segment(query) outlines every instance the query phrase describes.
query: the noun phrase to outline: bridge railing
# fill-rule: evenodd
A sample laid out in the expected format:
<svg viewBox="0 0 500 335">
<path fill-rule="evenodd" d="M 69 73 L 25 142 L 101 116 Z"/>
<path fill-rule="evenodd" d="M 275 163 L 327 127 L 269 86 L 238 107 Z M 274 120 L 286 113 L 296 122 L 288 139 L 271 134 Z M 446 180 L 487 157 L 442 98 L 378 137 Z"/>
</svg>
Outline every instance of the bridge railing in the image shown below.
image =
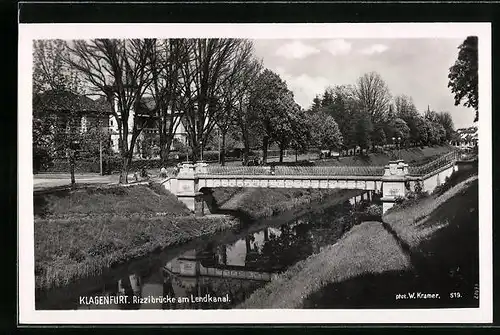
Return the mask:
<svg viewBox="0 0 500 335">
<path fill-rule="evenodd" d="M 380 176 L 384 174 L 384 166 L 303 166 L 299 167 L 295 166 L 277 166 L 275 174 L 278 175 L 302 175 L 325 176 Z"/>
<path fill-rule="evenodd" d="M 207 169 L 208 174 L 223 175 L 266 175 L 270 174 L 270 167 L 264 166 L 208 166 Z"/>
<path fill-rule="evenodd" d="M 458 151 L 453 151 L 449 153 L 421 166 L 409 166 L 409 174 L 413 176 L 422 176 L 428 174 L 457 160 L 459 156 Z"/>
<path fill-rule="evenodd" d="M 276 166 L 273 171 L 269 166 L 254 167 L 214 166 L 208 166 L 208 174 L 229 175 L 268 175 L 272 174 L 280 176 L 352 176 L 380 176 L 384 174 L 384 166 L 308 166 L 304 167 L 290 166 Z"/>
</svg>

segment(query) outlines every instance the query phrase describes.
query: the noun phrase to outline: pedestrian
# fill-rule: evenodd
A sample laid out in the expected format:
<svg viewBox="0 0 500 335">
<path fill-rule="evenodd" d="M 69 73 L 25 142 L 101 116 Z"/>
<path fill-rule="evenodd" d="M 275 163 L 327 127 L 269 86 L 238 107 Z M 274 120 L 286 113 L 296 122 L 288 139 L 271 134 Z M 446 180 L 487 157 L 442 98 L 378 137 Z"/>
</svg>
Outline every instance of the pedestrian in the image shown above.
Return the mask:
<svg viewBox="0 0 500 335">
<path fill-rule="evenodd" d="M 167 174 L 168 175 L 167 171 L 165 167 L 162 167 L 160 170 L 160 178 L 167 178 Z"/>
</svg>

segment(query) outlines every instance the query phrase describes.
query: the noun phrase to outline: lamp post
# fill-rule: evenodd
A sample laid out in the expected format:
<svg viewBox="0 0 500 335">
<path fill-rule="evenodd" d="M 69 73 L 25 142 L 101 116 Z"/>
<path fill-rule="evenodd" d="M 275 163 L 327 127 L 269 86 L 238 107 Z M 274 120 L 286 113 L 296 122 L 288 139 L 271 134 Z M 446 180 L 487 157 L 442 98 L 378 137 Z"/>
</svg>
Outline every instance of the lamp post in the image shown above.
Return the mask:
<svg viewBox="0 0 500 335">
<path fill-rule="evenodd" d="M 218 161 L 220 165 L 221 163 L 221 151 L 220 130 L 221 129 L 217 128 L 218 145 Z"/>
<path fill-rule="evenodd" d="M 201 141 L 199 142 L 200 146 L 200 158 L 202 162 L 203 160 L 203 142 Z"/>
<path fill-rule="evenodd" d="M 398 160 L 401 159 L 400 156 L 400 149 L 401 141 L 402 141 L 401 137 L 396 137 L 398 138 L 392 137 L 393 143 L 395 143 L 397 147 L 398 151 L 398 156 L 397 154 Z"/>
</svg>

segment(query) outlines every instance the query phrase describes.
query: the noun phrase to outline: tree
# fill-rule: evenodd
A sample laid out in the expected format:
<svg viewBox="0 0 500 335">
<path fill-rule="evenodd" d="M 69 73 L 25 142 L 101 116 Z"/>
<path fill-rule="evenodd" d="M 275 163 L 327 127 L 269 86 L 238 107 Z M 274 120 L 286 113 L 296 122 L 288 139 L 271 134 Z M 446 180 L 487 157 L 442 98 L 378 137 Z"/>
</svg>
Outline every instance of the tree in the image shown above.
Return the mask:
<svg viewBox="0 0 500 335">
<path fill-rule="evenodd" d="M 404 120 L 400 118 L 395 118 L 397 119 L 392 120 L 392 127 L 394 131 L 393 136 L 393 137 L 397 138 L 401 138 L 401 142 L 405 143 L 406 142 L 407 142 L 410 136 L 410 130 L 408 126 Z"/>
<path fill-rule="evenodd" d="M 419 129 L 417 126 L 417 121 L 419 114 L 413 102 L 412 98 L 406 95 L 400 95 L 395 97 L 394 101 L 395 109 L 395 115 L 399 118 L 405 121 L 409 129 L 409 136 L 408 140 L 414 144 L 417 143 L 419 136 Z"/>
<path fill-rule="evenodd" d="M 242 93 L 238 97 L 236 104 L 235 115 L 235 123 L 240 133 L 240 137 L 244 145 L 243 158 L 244 165 L 248 163 L 248 159 L 251 147 L 258 145 L 261 136 L 258 117 L 255 109 L 251 108 L 250 104 L 259 86 L 257 79 L 262 71 L 262 63 L 256 59 L 252 59 L 244 69 L 241 74 L 241 82 L 243 89 Z"/>
<path fill-rule="evenodd" d="M 151 39 L 147 45 L 151 48 L 148 53 L 149 60 L 147 64 L 151 72 L 151 84 L 148 90 L 154 102 L 152 113 L 157 119 L 157 125 L 159 137 L 160 156 L 164 166 L 166 165 L 176 131 L 181 122 L 183 116 L 183 112 L 181 102 L 178 98 L 180 94 L 180 62 L 188 51 L 183 39 L 169 39 L 161 40 Z"/>
<path fill-rule="evenodd" d="M 151 74 L 147 65 L 150 60 L 151 40 L 128 39 L 124 40 L 114 39 L 95 39 L 89 41 L 81 40 L 74 41 L 73 46 L 69 47 L 70 55 L 66 60 L 69 65 L 80 72 L 93 92 L 105 97 L 110 113 L 115 119 L 118 125 L 120 154 L 122 159 L 122 165 L 119 183 L 128 183 L 128 172 L 137 139 L 141 132 L 145 122 L 134 111 L 138 110 L 142 98 L 151 81 Z"/>
<path fill-rule="evenodd" d="M 325 104 L 321 109 L 322 112 L 333 117 L 338 126 L 343 138 L 343 145 L 348 146 L 355 145 L 356 142 L 354 128 L 355 128 L 353 116 L 356 110 L 356 103 L 354 95 L 354 89 L 350 86 L 342 85 L 327 89 L 324 95 L 330 95 L 332 100 L 329 104 Z"/>
<path fill-rule="evenodd" d="M 356 143 L 360 148 L 360 154 L 363 154 L 364 150 L 370 147 L 371 143 L 371 135 L 373 131 L 373 124 L 370 118 L 370 116 L 365 113 L 358 111 L 354 116 L 354 123 L 355 137 Z"/>
<path fill-rule="evenodd" d="M 283 107 L 286 108 L 285 113 L 281 114 L 276 114 L 277 118 L 272 120 L 273 126 L 272 125 L 273 131 L 272 139 L 277 142 L 280 150 L 279 162 L 283 162 L 283 157 L 284 151 L 291 145 L 299 149 L 304 148 L 309 141 L 309 131 L 305 116 L 300 106 L 293 101 L 293 93 L 289 92 L 286 96 L 288 99 L 283 103 L 287 104 Z"/>
<path fill-rule="evenodd" d="M 476 113 L 474 121 L 478 120 L 478 36 L 468 36 L 458 48 L 459 50 L 458 57 L 454 65 L 450 67 L 448 76 L 449 80 L 448 87 L 450 87 L 453 94 L 454 94 L 455 104 L 457 107 L 463 100 L 463 105 L 466 107 L 473 107 Z"/>
<path fill-rule="evenodd" d="M 414 120 L 415 129 L 416 127 L 417 131 L 418 129 L 417 136 L 415 139 L 416 143 L 422 145 L 428 144 L 428 133 L 429 131 L 427 125 L 424 118 L 420 116 Z"/>
<path fill-rule="evenodd" d="M 220 98 L 222 88 L 232 76 L 238 75 L 239 68 L 234 66 L 234 62 L 242 50 L 248 47 L 249 42 L 242 39 L 191 39 L 186 41 L 188 50 L 181 62 L 181 94 L 185 115 L 184 120 L 189 139 L 189 143 L 192 148 L 195 161 L 200 159 L 203 148 L 206 144 L 212 131 L 225 110 Z"/>
<path fill-rule="evenodd" d="M 267 151 L 270 142 L 277 138 L 281 138 L 281 133 L 275 133 L 277 127 L 283 132 L 282 123 L 287 123 L 289 109 L 293 100 L 293 96 L 287 87 L 286 83 L 275 73 L 266 68 L 259 76 L 255 87 L 250 98 L 250 107 L 258 121 L 258 123 L 262 136 L 263 163 L 267 162 Z"/>
<path fill-rule="evenodd" d="M 35 40 L 33 46 L 33 156 L 34 172 L 49 165 L 58 152 L 68 158 L 71 186 L 75 188 L 75 168 L 76 152 L 72 143 L 78 141 L 79 132 L 75 132 L 75 125 L 70 123 L 76 117 L 75 113 L 78 106 L 73 105 L 75 95 L 79 93 L 79 79 L 75 71 L 68 67 L 64 60 L 68 55 L 68 50 L 63 40 Z M 64 114 L 60 116 L 69 122 L 60 123 L 55 115 L 48 115 L 47 111 L 55 112 L 55 108 Z M 48 95 L 50 99 L 41 99 L 42 94 Z M 72 106 L 62 110 L 61 106 Z"/>
<path fill-rule="evenodd" d="M 449 112 L 442 112 L 437 114 L 437 118 L 438 122 L 442 125 L 445 131 L 445 137 L 446 141 L 451 141 L 454 131 L 455 133 L 454 124 L 451 115 Z"/>
<path fill-rule="evenodd" d="M 312 107 L 311 105 L 310 111 L 313 113 L 319 112 L 320 108 L 321 108 L 322 102 L 321 98 L 320 98 L 317 94 L 313 100 Z"/>
<path fill-rule="evenodd" d="M 238 104 L 240 101 L 240 97 L 246 95 L 249 85 L 248 80 L 247 71 L 252 71 L 253 63 L 253 42 L 245 40 L 237 49 L 230 65 L 231 68 L 229 78 L 220 87 L 218 94 L 219 105 L 221 106 L 221 113 L 218 114 L 216 123 L 221 137 L 221 165 L 225 165 L 225 161 L 226 141 L 228 133 L 235 124 L 237 119 Z"/>
<path fill-rule="evenodd" d="M 372 136 L 373 143 L 380 146 L 384 146 L 387 142 L 387 137 L 383 126 L 376 126 Z"/>
<path fill-rule="evenodd" d="M 337 124 L 332 116 L 324 113 L 318 113 L 311 116 L 310 123 L 311 135 L 312 139 L 312 143 L 319 148 L 326 149 L 340 149 L 342 145 L 343 141 L 342 135 L 339 128 Z"/>
<path fill-rule="evenodd" d="M 371 118 L 371 122 L 376 125 L 381 124 L 386 118 L 387 113 L 391 98 L 388 86 L 377 72 L 371 72 L 365 74 L 359 78 L 354 89 L 354 94 L 356 98 L 359 110 L 367 113 Z"/>
</svg>

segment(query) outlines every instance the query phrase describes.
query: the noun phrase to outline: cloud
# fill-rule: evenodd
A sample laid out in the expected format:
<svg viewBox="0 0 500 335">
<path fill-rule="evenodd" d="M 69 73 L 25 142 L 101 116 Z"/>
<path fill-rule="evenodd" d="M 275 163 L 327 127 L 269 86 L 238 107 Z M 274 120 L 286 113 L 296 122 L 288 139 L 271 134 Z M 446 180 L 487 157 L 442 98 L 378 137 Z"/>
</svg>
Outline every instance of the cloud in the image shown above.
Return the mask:
<svg viewBox="0 0 500 335">
<path fill-rule="evenodd" d="M 302 59 L 307 57 L 313 54 L 319 53 L 321 51 L 316 48 L 312 46 L 305 44 L 300 41 L 293 41 L 295 42 L 288 43 L 283 45 L 276 50 L 276 55 L 291 59 Z"/>
<path fill-rule="evenodd" d="M 347 42 L 343 39 L 337 39 L 333 40 L 330 40 L 323 43 L 322 42 L 322 47 L 332 54 L 333 55 L 345 55 L 349 53 L 350 53 L 352 45 L 351 43 Z"/>
<path fill-rule="evenodd" d="M 304 108 L 308 108 L 311 104 L 313 99 L 317 94 L 321 94 L 324 92 L 325 88 L 329 86 L 330 82 L 328 78 L 321 76 L 313 76 L 303 73 L 297 76 L 295 76 L 289 73 L 282 67 L 277 67 L 273 70 L 287 83 L 288 88 L 294 93 L 295 101 Z"/>
<path fill-rule="evenodd" d="M 374 44 L 370 46 L 361 50 L 360 53 L 367 55 L 378 54 L 385 52 L 388 48 L 386 45 L 382 44 Z"/>
</svg>

